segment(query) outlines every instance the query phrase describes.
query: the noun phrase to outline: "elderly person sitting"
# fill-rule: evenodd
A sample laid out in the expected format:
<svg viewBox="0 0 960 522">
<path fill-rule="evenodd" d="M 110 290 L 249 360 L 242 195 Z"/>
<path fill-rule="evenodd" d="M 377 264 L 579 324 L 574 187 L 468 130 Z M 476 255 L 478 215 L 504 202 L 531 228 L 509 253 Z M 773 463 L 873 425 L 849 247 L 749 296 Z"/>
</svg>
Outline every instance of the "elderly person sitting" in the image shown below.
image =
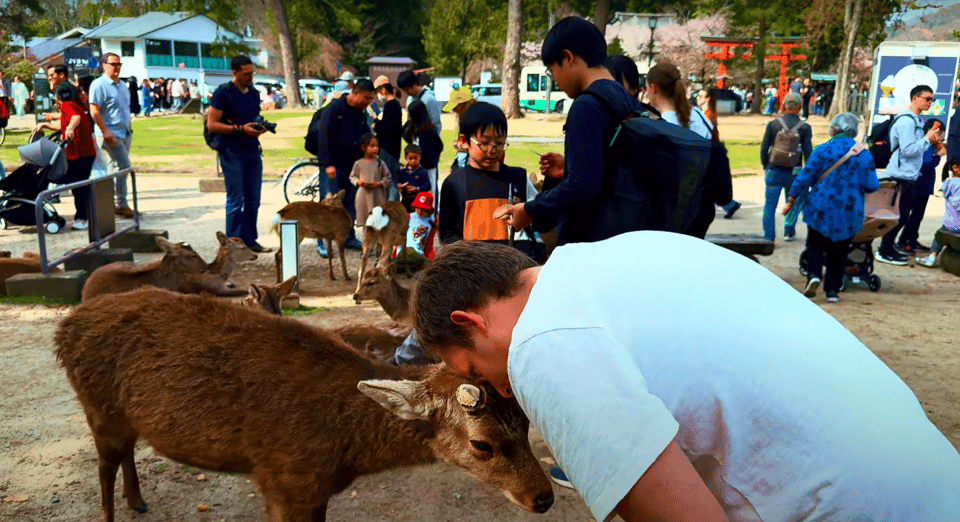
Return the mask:
<svg viewBox="0 0 960 522">
<path fill-rule="evenodd" d="M 851 113 L 842 113 L 833 118 L 830 127 L 831 140 L 817 147 L 806 165 L 793 183 L 783 212 L 786 213 L 801 194 L 811 190 L 802 214 L 808 228 L 807 249 L 809 260 L 808 281 L 804 291 L 805 296 L 814 297 L 821 282 L 825 255 L 826 259 L 826 276 L 824 288 L 828 302 L 838 302 L 850 240 L 860 231 L 864 217 L 864 194 L 878 190 L 879 184 L 872 156 L 865 148 L 854 140 L 858 132 L 859 118 Z"/>
</svg>

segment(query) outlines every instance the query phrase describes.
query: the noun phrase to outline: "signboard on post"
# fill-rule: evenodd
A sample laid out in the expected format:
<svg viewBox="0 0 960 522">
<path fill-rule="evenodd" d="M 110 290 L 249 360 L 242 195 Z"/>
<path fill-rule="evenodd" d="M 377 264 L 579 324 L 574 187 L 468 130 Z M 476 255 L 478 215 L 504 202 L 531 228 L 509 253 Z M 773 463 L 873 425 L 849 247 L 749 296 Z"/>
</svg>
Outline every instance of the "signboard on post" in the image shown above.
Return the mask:
<svg viewBox="0 0 960 522">
<path fill-rule="evenodd" d="M 72 47 L 64 49 L 64 61 L 71 71 L 75 71 L 88 68 L 93 58 L 93 50 L 88 47 Z"/>
<path fill-rule="evenodd" d="M 910 91 L 918 85 L 928 85 L 933 90 L 934 98 L 929 110 L 922 112 L 919 117 L 924 121 L 930 118 L 936 118 L 946 124 L 953 113 L 952 98 L 960 88 L 958 81 L 958 70 L 960 51 L 960 42 L 883 42 L 877 50 L 870 91 L 871 127 L 897 115 L 910 106 Z"/>
</svg>

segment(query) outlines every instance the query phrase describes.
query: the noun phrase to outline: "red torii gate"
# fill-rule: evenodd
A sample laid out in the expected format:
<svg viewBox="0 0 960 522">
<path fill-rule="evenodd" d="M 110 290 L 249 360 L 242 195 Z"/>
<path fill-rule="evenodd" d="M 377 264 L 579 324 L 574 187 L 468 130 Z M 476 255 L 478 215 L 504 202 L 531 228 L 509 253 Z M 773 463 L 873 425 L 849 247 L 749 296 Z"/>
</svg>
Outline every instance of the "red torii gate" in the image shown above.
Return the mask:
<svg viewBox="0 0 960 522">
<path fill-rule="evenodd" d="M 734 51 L 737 47 L 744 47 L 749 49 L 738 57 L 750 59 L 753 54 L 748 50 L 753 48 L 757 42 L 757 38 L 735 38 L 707 36 L 702 36 L 701 40 L 709 47 L 720 47 L 720 52 L 709 52 L 704 54 L 705 59 L 715 59 L 719 60 L 717 87 L 722 88 L 726 87 L 726 68 L 725 61 L 738 56 Z M 791 61 L 806 60 L 806 55 L 793 54 L 792 50 L 801 45 L 797 41 L 772 41 L 770 45 L 779 45 L 781 50 L 778 54 L 764 56 L 765 60 L 775 60 L 780 62 L 780 73 L 778 86 L 777 107 L 789 90 L 789 79 L 787 75 L 787 67 Z"/>
</svg>

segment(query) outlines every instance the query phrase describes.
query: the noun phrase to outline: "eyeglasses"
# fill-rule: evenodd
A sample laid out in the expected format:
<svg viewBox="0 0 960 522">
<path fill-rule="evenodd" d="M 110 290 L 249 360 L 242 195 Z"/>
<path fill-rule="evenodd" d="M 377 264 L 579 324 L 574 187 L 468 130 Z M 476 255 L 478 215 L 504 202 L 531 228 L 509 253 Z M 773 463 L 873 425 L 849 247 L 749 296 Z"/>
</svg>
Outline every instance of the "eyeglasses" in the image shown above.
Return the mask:
<svg viewBox="0 0 960 522">
<path fill-rule="evenodd" d="M 123 66 L 121 62 L 105 62 L 105 65 L 109 65 L 119 67 Z"/>
<path fill-rule="evenodd" d="M 497 151 L 503 151 L 507 149 L 509 145 L 509 142 L 491 143 L 482 143 L 475 139 L 471 137 L 470 141 L 476 145 L 480 150 L 484 152 Z"/>
<path fill-rule="evenodd" d="M 926 101 L 931 102 L 934 100 L 934 97 L 930 96 L 923 96 L 920 98 Z"/>
<path fill-rule="evenodd" d="M 552 82 L 554 79 L 554 75 L 550 69 L 548 67 L 545 71 L 545 76 L 547 76 Z"/>
</svg>

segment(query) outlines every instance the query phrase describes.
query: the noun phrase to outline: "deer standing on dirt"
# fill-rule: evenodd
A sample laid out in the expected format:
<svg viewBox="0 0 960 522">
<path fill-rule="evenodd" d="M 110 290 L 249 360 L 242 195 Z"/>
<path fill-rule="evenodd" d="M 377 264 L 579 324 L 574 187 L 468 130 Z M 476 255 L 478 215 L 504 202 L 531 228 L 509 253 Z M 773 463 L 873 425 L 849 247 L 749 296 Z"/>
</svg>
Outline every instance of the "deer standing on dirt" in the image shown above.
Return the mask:
<svg viewBox="0 0 960 522">
<path fill-rule="evenodd" d="M 280 222 L 284 220 L 297 220 L 298 243 L 306 238 L 324 239 L 328 255 L 329 275 L 331 280 L 335 280 L 332 264 L 332 241 L 336 242 L 339 248 L 339 253 L 344 279 L 350 280 L 346 266 L 344 248 L 344 244 L 352 229 L 353 221 L 342 203 L 345 191 L 341 190 L 336 194 L 328 194 L 321 202 L 301 201 L 290 203 L 279 211 L 273 218 L 271 229 L 279 235 Z M 275 254 L 277 282 L 281 282 L 282 260 L 282 240 L 281 247 Z"/>
<path fill-rule="evenodd" d="M 222 296 L 234 296 L 247 295 L 244 291 L 236 288 L 230 280 L 239 263 L 256 260 L 258 256 L 238 237 L 229 238 L 222 232 L 218 231 L 216 235 L 220 245 L 215 259 L 207 265 L 202 273 L 188 275 L 176 290 L 182 293 L 209 293 Z"/>
<path fill-rule="evenodd" d="M 401 285 L 397 282 L 395 265 L 389 264 L 376 267 L 363 274 L 353 298 L 358 306 L 364 300 L 376 300 L 393 321 L 411 322 L 411 310 L 410 306 L 411 290 Z"/>
<path fill-rule="evenodd" d="M 282 315 L 282 299 L 291 293 L 296 286 L 297 276 L 292 276 L 284 281 L 275 285 L 262 285 L 250 284 L 248 291 L 248 295 L 241 301 L 241 305 L 245 307 L 265 311 L 274 315 Z"/>
<path fill-rule="evenodd" d="M 6 295 L 6 280 L 15 275 L 27 273 L 41 273 L 40 258 L 39 254 L 32 252 L 25 252 L 22 257 L 12 257 L 9 251 L 0 251 L 0 295 Z M 62 270 L 57 267 L 51 267 L 50 272 L 59 272 Z"/>
<path fill-rule="evenodd" d="M 401 202 L 395 201 L 388 201 L 384 205 L 374 208 L 364 227 L 363 246 L 359 271 L 357 293 L 365 272 L 368 256 L 373 248 L 379 245 L 380 249 L 379 257 L 375 266 L 382 267 L 388 265 L 392 253 L 395 247 L 405 245 L 407 231 L 409 224 L 409 215 Z"/>
<path fill-rule="evenodd" d="M 173 243 L 158 235 L 155 242 L 164 252 L 164 257 L 143 265 L 137 265 L 131 262 L 116 262 L 99 267 L 89 276 L 82 290 L 82 302 L 99 295 L 124 292 L 147 285 L 173 290 L 177 290 L 191 278 L 195 278 L 204 273 L 208 265 L 190 246 L 184 243 Z M 207 286 L 214 287 L 214 280 L 220 277 L 207 274 Z M 221 279 L 220 284 L 226 290 Z"/>
<path fill-rule="evenodd" d="M 504 492 L 511 501 L 530 511 L 544 513 L 554 502 L 551 486 L 528 443 L 529 422 L 515 400 L 501 398 L 492 387 L 471 385 L 442 366 L 400 368 L 370 361 L 342 342 L 335 334 L 300 322 L 247 309 L 206 296 L 185 295 L 144 287 L 131 293 L 102 296 L 77 306 L 61 323 L 55 335 L 56 354 L 86 414 L 99 456 L 102 503 L 106 522 L 114 521 L 114 490 L 118 467 L 123 469 L 124 493 L 129 508 L 146 512 L 135 469 L 134 450 L 138 437 L 148 441 L 157 452 L 184 464 L 218 471 L 250 473 L 259 486 L 270 522 L 324 521 L 329 497 L 346 489 L 358 476 L 445 459 Z"/>
</svg>

